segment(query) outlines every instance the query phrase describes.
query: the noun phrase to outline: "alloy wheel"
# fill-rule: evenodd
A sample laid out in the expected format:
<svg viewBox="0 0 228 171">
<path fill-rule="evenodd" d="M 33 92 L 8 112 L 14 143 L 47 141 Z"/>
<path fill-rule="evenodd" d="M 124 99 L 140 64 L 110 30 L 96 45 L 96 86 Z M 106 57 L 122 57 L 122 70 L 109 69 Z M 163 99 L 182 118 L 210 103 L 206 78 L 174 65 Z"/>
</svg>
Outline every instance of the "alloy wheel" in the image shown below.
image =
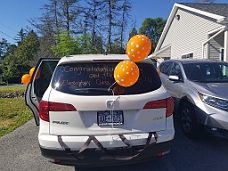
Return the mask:
<svg viewBox="0 0 228 171">
<path fill-rule="evenodd" d="M 188 108 L 184 108 L 182 111 L 182 117 L 181 115 L 182 122 L 182 126 L 185 132 L 188 133 L 191 131 L 192 127 L 192 118 L 191 113 Z"/>
</svg>

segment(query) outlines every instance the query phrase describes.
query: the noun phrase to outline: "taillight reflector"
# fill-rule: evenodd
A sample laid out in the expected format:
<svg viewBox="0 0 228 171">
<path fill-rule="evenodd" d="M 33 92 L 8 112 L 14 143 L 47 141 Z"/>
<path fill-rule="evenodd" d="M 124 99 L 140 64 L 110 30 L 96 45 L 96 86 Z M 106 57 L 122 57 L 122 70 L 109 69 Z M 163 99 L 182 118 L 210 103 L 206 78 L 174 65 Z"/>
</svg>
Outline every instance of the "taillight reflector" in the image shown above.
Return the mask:
<svg viewBox="0 0 228 171">
<path fill-rule="evenodd" d="M 73 105 L 65 103 L 50 102 L 49 103 L 49 111 L 76 111 L 75 107 Z"/>
<path fill-rule="evenodd" d="M 39 105 L 39 114 L 41 119 L 45 121 L 49 122 L 49 111 L 76 111 L 76 109 L 73 105 L 65 103 L 52 102 L 42 101 L 41 101 Z"/>
<path fill-rule="evenodd" d="M 151 109 L 162 108 L 166 108 L 166 99 L 161 100 L 153 101 L 152 101 L 145 104 L 144 109 Z"/>
<path fill-rule="evenodd" d="M 168 117 L 172 115 L 174 110 L 174 102 L 173 98 L 169 97 L 171 98 L 166 99 L 167 105 L 166 113 L 166 117 Z"/>
<path fill-rule="evenodd" d="M 174 107 L 173 99 L 171 97 L 166 99 L 161 100 L 153 101 L 146 103 L 143 109 L 153 109 L 162 108 L 166 108 L 166 117 L 168 117 L 172 115 Z"/>
<path fill-rule="evenodd" d="M 49 109 L 48 102 L 46 101 L 40 101 L 39 108 L 39 115 L 42 120 L 49 122 Z"/>
</svg>

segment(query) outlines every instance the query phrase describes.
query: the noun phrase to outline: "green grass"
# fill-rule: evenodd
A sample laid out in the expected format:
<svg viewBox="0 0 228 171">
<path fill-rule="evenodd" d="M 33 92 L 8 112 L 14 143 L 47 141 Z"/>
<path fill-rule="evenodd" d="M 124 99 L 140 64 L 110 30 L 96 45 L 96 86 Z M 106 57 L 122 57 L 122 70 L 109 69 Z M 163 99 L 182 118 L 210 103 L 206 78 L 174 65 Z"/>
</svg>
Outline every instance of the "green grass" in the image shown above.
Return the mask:
<svg viewBox="0 0 228 171">
<path fill-rule="evenodd" d="M 25 92 L 26 88 L 26 86 L 24 85 L 17 85 L 15 86 L 0 86 L 0 97 L 2 97 L 2 96 L 11 92 L 14 92 L 20 95 L 21 95 Z"/>
<path fill-rule="evenodd" d="M 32 112 L 31 111 L 25 104 L 25 102 L 24 97 L 19 97 L 17 98 L 0 98 L 0 137 L 5 135 L 11 132 L 33 118 Z M 0 87 L 0 93 L 20 92 L 22 93 L 25 91 L 26 87 L 27 86 L 14 86 L 10 87 Z"/>
</svg>

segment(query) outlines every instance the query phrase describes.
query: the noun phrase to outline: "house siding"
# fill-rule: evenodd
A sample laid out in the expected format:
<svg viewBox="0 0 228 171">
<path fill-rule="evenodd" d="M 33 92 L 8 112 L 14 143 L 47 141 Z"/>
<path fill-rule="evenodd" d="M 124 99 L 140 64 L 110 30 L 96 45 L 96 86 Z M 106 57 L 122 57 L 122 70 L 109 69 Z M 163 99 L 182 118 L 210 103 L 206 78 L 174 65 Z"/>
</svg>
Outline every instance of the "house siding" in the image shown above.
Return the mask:
<svg viewBox="0 0 228 171">
<path fill-rule="evenodd" d="M 158 57 L 161 58 L 170 58 L 171 51 L 171 47 L 168 48 L 162 51 L 155 55 Z"/>
<path fill-rule="evenodd" d="M 181 58 L 181 54 L 182 55 L 190 53 L 193 53 L 193 58 L 202 58 L 202 43 L 206 41 L 209 37 L 207 33 L 218 28 L 222 26 L 209 18 L 206 18 L 206 16 L 201 15 L 182 9 L 179 8 L 176 13 L 175 15 L 180 15 L 180 19 L 178 20 L 174 18 L 171 24 L 168 32 L 161 46 L 161 48 L 169 44 L 171 44 L 171 58 L 176 59 Z M 208 52 L 208 46 L 204 46 L 204 58 L 207 58 Z"/>
<path fill-rule="evenodd" d="M 171 48 L 169 48 L 165 50 L 161 53 L 161 57 L 168 58 L 170 57 L 171 52 Z"/>
<path fill-rule="evenodd" d="M 220 60 L 220 50 L 223 46 L 224 48 L 224 33 L 220 33 L 220 34 L 211 40 L 210 41 L 208 45 L 209 47 L 209 56 L 208 54 L 209 58 L 208 56 L 209 59 Z M 211 38 L 214 35 L 210 35 Z"/>
</svg>

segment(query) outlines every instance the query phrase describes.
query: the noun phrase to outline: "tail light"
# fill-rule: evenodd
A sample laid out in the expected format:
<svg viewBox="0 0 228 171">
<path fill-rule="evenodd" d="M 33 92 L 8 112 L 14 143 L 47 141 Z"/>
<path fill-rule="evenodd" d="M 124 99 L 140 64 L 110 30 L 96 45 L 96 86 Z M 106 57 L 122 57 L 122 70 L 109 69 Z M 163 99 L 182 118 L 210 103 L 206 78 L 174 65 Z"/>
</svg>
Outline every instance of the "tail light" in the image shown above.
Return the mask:
<svg viewBox="0 0 228 171">
<path fill-rule="evenodd" d="M 60 163 L 62 161 L 59 159 L 54 159 L 54 163 Z"/>
<path fill-rule="evenodd" d="M 61 162 L 61 159 L 53 159 L 47 158 L 49 162 L 51 162 L 56 163 L 56 164 Z"/>
<path fill-rule="evenodd" d="M 166 117 L 168 117 L 172 115 L 174 109 L 174 105 L 173 98 L 172 97 L 165 99 L 161 100 L 153 101 L 146 103 L 143 109 L 153 109 L 162 108 L 166 108 Z"/>
<path fill-rule="evenodd" d="M 42 101 L 41 101 L 39 105 L 39 114 L 41 119 L 45 121 L 49 122 L 49 111 L 76 111 L 76 109 L 73 105 L 65 103 L 52 102 Z"/>
</svg>

